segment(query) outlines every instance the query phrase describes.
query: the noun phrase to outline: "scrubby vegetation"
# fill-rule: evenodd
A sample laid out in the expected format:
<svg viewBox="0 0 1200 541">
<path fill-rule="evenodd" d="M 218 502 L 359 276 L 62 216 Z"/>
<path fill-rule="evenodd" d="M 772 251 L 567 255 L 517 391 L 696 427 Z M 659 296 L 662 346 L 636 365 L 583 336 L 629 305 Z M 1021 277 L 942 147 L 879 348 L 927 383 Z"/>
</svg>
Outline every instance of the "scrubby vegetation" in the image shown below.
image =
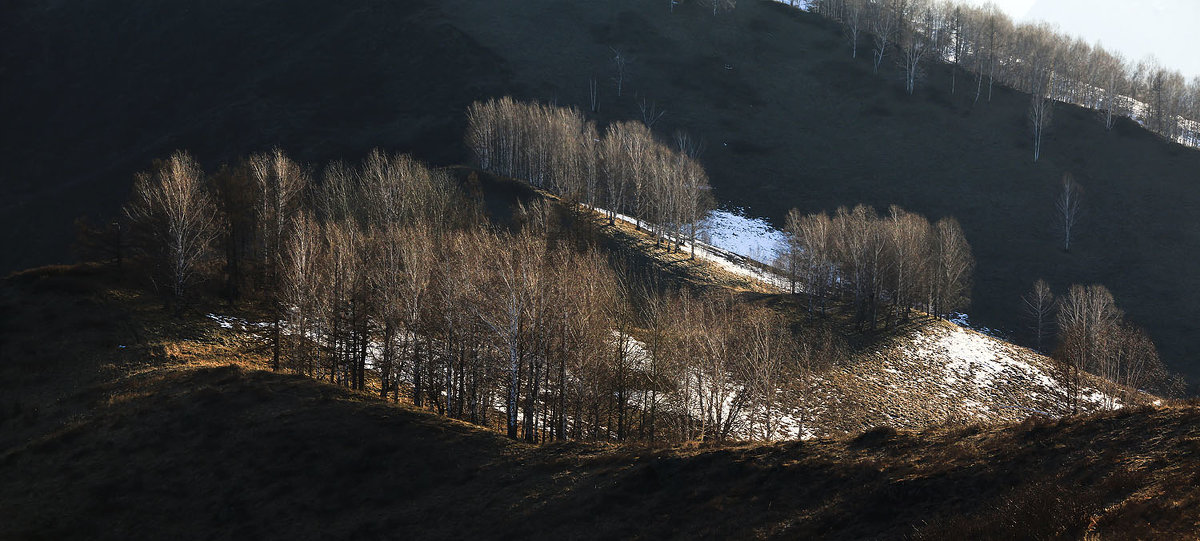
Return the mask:
<svg viewBox="0 0 1200 541">
<path fill-rule="evenodd" d="M 1136 65 L 1038 26 L 1014 25 L 995 11 L 920 0 L 815 0 L 803 12 L 773 1 L 413 2 L 310 6 L 273 0 L 123 7 L 96 0 L 74 8 L 20 0 L 0 18 L 0 79 L 0 115 L 6 119 L 0 153 L 7 236 L 39 247 L 77 214 L 74 250 L 85 263 L 16 271 L 0 287 L 0 538 L 274 537 L 819 538 L 1176 538 L 1200 532 L 1199 409 L 1158 353 L 1186 370 L 1194 302 L 1189 211 L 1199 192 L 1179 180 L 1198 163 L 1200 87 L 1157 65 Z M 752 262 L 705 244 L 705 214 L 728 204 L 748 204 L 780 225 L 786 242 L 775 261 Z M 58 81 L 61 69 L 113 100 L 98 108 Z M 34 247 L 29 258 L 9 249 L 5 261 L 38 261 L 54 250 Z M 971 330 L 966 309 L 1006 328 Z"/>
<path fill-rule="evenodd" d="M 472 105 L 466 138 L 482 167 L 520 177 L 551 192 L 520 206 L 509 224 L 486 222 L 474 172 L 468 180 L 469 196 L 451 176 L 404 156 L 374 151 L 357 167 L 333 161 L 318 180 L 278 149 L 254 156 L 209 177 L 182 151 L 140 175 L 126 213 L 128 236 L 106 238 L 119 246 L 100 253 L 132 253 L 131 265 L 142 270 L 178 311 L 190 300 L 187 287 L 203 276 L 224 283 L 229 301 L 255 301 L 269 314 L 271 367 L 400 400 L 486 426 L 502 426 L 507 436 L 537 442 L 569 439 L 667 441 L 798 438 L 812 435 L 814 368 L 847 361 L 826 325 L 797 324 L 796 314 L 755 306 L 719 289 L 696 291 L 666 284 L 660 270 L 635 270 L 628 254 L 604 250 L 597 236 L 599 211 L 614 229 L 617 215 L 645 230 L 670 254 L 688 243 L 695 254 L 697 222 L 707 194 L 706 174 L 681 145 L 671 150 L 639 122 L 615 122 L 601 139 L 578 111 L 505 99 Z M 910 321 L 914 308 L 945 316 L 965 306 L 974 265 L 969 244 L 953 218 L 935 224 L 893 206 L 886 219 L 862 205 L 830 216 L 791 214 L 790 242 L 783 259 L 794 293 L 804 291 L 811 315 L 830 316 L 830 308 L 846 302 L 855 332 L 891 331 Z M 1142 392 L 1161 390 L 1165 373 L 1149 338 L 1117 324 L 1115 307 L 1077 300 L 1074 292 L 1059 312 L 1061 373 L 1056 375 L 1077 414 L 1083 394 L 1098 391 L 1088 370 L 1108 378 L 1104 407 L 1143 401 Z M 104 245 L 105 231 L 92 231 L 82 245 Z"/>
<path fill-rule="evenodd" d="M 258 537 L 263 538 L 384 537 L 431 538 L 492 537 L 498 532 L 535 538 L 794 537 L 851 538 L 1009 538 L 1013 536 L 1179 538 L 1195 533 L 1200 437 L 1195 406 L 1139 408 L 1060 420 L 1037 418 L 1008 426 L 941 427 L 917 432 L 884 428 L 841 438 L 754 445 L 650 447 L 576 443 L 533 446 L 425 411 L 301 376 L 270 372 L 271 350 L 215 324 L 202 313 L 221 304 L 203 304 L 179 318 L 113 268 L 96 265 L 37 269 L 8 278 L 0 286 L 0 386 L 3 398 L 0 421 L 0 537 L 71 539 Z"/>
</svg>

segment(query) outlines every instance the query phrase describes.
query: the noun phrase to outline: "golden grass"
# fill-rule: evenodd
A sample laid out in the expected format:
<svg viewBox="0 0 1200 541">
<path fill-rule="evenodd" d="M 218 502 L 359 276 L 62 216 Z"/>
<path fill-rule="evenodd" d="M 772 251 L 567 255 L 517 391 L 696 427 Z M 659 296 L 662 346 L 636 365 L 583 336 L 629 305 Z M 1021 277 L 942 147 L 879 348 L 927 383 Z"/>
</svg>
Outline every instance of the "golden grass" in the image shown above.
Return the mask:
<svg viewBox="0 0 1200 541">
<path fill-rule="evenodd" d="M 373 524 L 422 537 L 490 537 L 501 533 L 529 537 L 844 537 L 988 538 L 1023 533 L 1111 537 L 1170 538 L 1197 531 L 1200 501 L 1200 408 L 1193 406 L 1146 407 L 1059 420 L 1031 419 L 1015 425 L 938 426 L 921 430 L 876 429 L 848 437 L 765 444 L 714 445 L 691 442 L 667 448 L 578 442 L 535 447 L 509 441 L 493 432 L 313 380 L 267 372 L 269 358 L 256 339 L 222 329 L 196 309 L 178 318 L 141 293 L 83 276 L 83 284 L 5 283 L 2 309 L 21 321 L 43 321 L 48 313 L 73 309 L 81 295 L 98 301 L 90 308 L 106 320 L 128 322 L 142 339 L 117 348 L 108 333 L 130 333 L 122 324 L 98 325 L 70 341 L 52 340 L 74 324 L 73 315 L 39 327 L 11 325 L 4 330 L 0 351 L 20 364 L 0 364 L 0 388 L 22 402 L 18 416 L 0 420 L 0 484 L 0 515 L 13 518 L 0 525 L 0 537 L 146 537 L 225 537 L 238 531 L 259 537 L 313 538 L 320 532 L 377 537 Z M 20 379 L 35 366 L 54 377 Z"/>
</svg>

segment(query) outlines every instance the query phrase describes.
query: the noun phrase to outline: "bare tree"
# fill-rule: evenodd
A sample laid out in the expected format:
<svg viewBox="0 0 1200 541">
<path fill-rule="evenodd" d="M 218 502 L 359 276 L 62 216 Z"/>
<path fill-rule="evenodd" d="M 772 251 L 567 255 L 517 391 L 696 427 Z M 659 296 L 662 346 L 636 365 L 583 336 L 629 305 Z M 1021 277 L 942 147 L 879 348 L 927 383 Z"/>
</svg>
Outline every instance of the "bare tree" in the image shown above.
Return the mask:
<svg viewBox="0 0 1200 541">
<path fill-rule="evenodd" d="M 937 262 L 938 299 L 934 312 L 942 316 L 966 307 L 970 302 L 971 274 L 974 267 L 974 261 L 971 251 L 960 226 L 956 219 L 949 217 L 938 221 L 935 227 Z"/>
<path fill-rule="evenodd" d="M 1029 329 L 1034 335 L 1037 352 L 1044 352 L 1044 346 L 1053 331 L 1052 318 L 1056 305 L 1056 299 L 1049 285 L 1043 280 L 1039 279 L 1035 282 L 1033 289 L 1022 298 L 1026 315 L 1029 321 Z"/>
<path fill-rule="evenodd" d="M 752 439 L 773 440 L 782 433 L 781 426 L 783 411 L 780 401 L 783 389 L 789 385 L 793 370 L 789 363 L 798 354 L 798 348 L 784 318 L 773 310 L 765 308 L 750 309 L 739 321 L 738 325 L 746 342 L 745 347 L 741 349 L 743 357 L 741 378 L 745 383 L 749 397 L 750 426 L 746 433 Z"/>
<path fill-rule="evenodd" d="M 873 64 L 873 72 L 877 73 L 889 46 L 897 25 L 895 14 L 890 5 L 886 6 L 881 3 L 876 5 L 872 20 L 871 29 L 874 37 Z"/>
<path fill-rule="evenodd" d="M 1123 313 L 1115 307 L 1113 296 L 1103 285 L 1082 286 L 1073 284 L 1060 304 L 1057 317 L 1060 344 L 1055 356 L 1060 366 L 1060 378 L 1066 387 L 1072 410 L 1077 413 L 1080 409 L 1080 401 L 1083 390 L 1085 372 L 1100 365 L 1113 329 L 1120 321 Z"/>
<path fill-rule="evenodd" d="M 810 367 L 814 349 L 796 349 L 787 321 L 767 309 L 752 309 L 733 296 L 716 293 L 697 298 L 666 292 L 625 270 L 615 272 L 608 257 L 586 246 L 555 242 L 556 203 L 537 203 L 522 209 L 519 233 L 493 232 L 450 211 L 457 199 L 444 176 L 408 158 L 375 151 L 360 165 L 330 164 L 319 187 L 290 204 L 262 204 L 276 197 L 247 198 L 241 203 L 264 221 L 261 243 L 277 243 L 273 274 L 278 281 L 280 368 L 360 390 L 377 381 L 379 397 L 398 399 L 405 390 L 414 404 L 445 415 L 489 425 L 501 409 L 507 434 L 533 442 L 566 439 L 677 441 L 691 436 L 720 441 L 738 437 L 776 438 L 785 430 L 782 420 L 810 383 L 791 383 Z M 542 179 L 547 190 L 572 195 L 596 169 L 595 128 L 569 109 L 496 100 L 472 108 L 471 149 L 495 167 Z M 629 123 L 611 137 L 621 174 L 641 196 L 622 200 L 661 238 L 678 247 L 685 237 L 684 226 L 707 209 L 707 179 L 695 156 L 700 146 L 682 134 L 673 147 L 655 141 L 643 124 Z M 194 162 L 176 155 L 181 175 L 166 164 L 138 185 L 147 194 L 156 179 L 200 178 Z M 263 192 L 278 190 L 280 152 L 256 157 Z M 148 232 L 170 230 L 168 219 L 136 222 Z M 286 217 L 286 228 L 276 237 L 271 216 Z M 131 216 L 155 215 L 134 211 L 155 206 L 130 203 Z M 247 186 L 256 181 L 245 167 Z"/>
<path fill-rule="evenodd" d="M 529 346 L 525 333 L 531 324 L 530 319 L 535 294 L 543 275 L 541 266 L 537 264 L 535 255 L 545 249 L 540 240 L 527 235 L 518 235 L 497 239 L 500 243 L 494 246 L 495 253 L 491 254 L 493 264 L 488 267 L 488 277 L 479 283 L 471 283 L 474 302 L 470 307 L 480 321 L 496 339 L 496 345 L 505 356 L 506 392 L 506 433 L 511 438 L 518 438 L 520 398 L 523 360 Z"/>
<path fill-rule="evenodd" d="M 953 56 L 951 63 L 951 95 L 956 92 L 957 75 L 961 65 L 963 56 L 966 51 L 965 21 L 962 6 L 954 5 L 952 14 L 948 14 L 950 18 L 949 25 L 950 38 L 953 40 L 951 51 Z"/>
<path fill-rule="evenodd" d="M 1114 384 L 1106 405 L 1111 408 L 1116 406 L 1115 399 L 1123 395 L 1128 403 L 1138 400 L 1137 393 L 1146 392 L 1164 391 L 1169 375 L 1158 354 L 1156 346 L 1144 329 L 1126 322 L 1117 327 L 1110 341 L 1103 373 L 1106 378 Z"/>
<path fill-rule="evenodd" d="M 665 110 L 658 110 L 655 102 L 652 101 L 648 103 L 646 99 L 642 98 L 638 104 L 639 110 L 641 114 L 643 123 L 649 128 L 653 128 L 655 124 L 659 121 L 666 112 Z"/>
<path fill-rule="evenodd" d="M 628 67 L 630 60 L 620 49 L 609 47 L 613 54 L 612 60 L 615 72 L 613 80 L 616 85 L 617 95 L 619 98 L 622 94 L 623 87 L 627 77 Z"/>
<path fill-rule="evenodd" d="M 846 36 L 850 43 L 852 51 L 852 58 L 857 58 L 857 51 L 862 24 L 864 17 L 863 11 L 865 9 L 863 0 L 846 0 L 846 14 L 843 22 L 844 24 Z"/>
<path fill-rule="evenodd" d="M 1111 130 L 1114 126 L 1118 116 L 1128 114 L 1126 110 L 1125 99 L 1121 94 L 1126 80 L 1126 71 L 1124 59 L 1118 54 L 1108 54 L 1099 47 L 1097 51 L 1098 61 L 1098 68 L 1102 92 L 1101 110 L 1106 130 Z"/>
<path fill-rule="evenodd" d="M 690 375 L 690 381 L 696 400 L 695 409 L 700 417 L 700 433 L 703 438 L 723 442 L 732 434 L 747 403 L 749 396 L 739 378 L 735 356 L 740 347 L 734 341 L 741 334 L 736 327 L 740 314 L 736 312 L 738 306 L 729 293 L 711 293 L 700 297 L 691 302 L 682 317 L 689 318 L 694 331 L 688 334 L 688 343 L 685 347 L 692 352 L 694 369 Z"/>
<path fill-rule="evenodd" d="M 708 0 L 711 5 L 713 15 L 716 16 L 721 11 L 733 10 L 736 6 L 736 0 Z"/>
<path fill-rule="evenodd" d="M 279 269 L 285 256 L 283 252 L 284 240 L 296 212 L 301 191 L 309 185 L 308 177 L 297 163 L 288 158 L 280 148 L 276 147 L 269 152 L 251 156 L 247 161 L 250 175 L 258 189 L 258 201 L 257 218 L 261 251 L 262 273 L 269 309 L 272 314 L 272 370 L 279 370 L 281 361 L 281 326 L 284 315 L 279 294 L 281 287 Z"/>
<path fill-rule="evenodd" d="M 1036 93 L 1031 96 L 1031 100 L 1028 112 L 1029 122 L 1033 133 L 1034 153 L 1034 162 L 1037 162 L 1040 156 L 1044 135 L 1050 126 L 1052 121 L 1054 104 L 1051 98 Z"/>
<path fill-rule="evenodd" d="M 916 82 L 921 75 L 920 62 L 925 55 L 928 45 L 925 38 L 909 23 L 901 33 L 898 41 L 905 80 L 905 89 L 909 96 L 913 94 Z"/>
<path fill-rule="evenodd" d="M 1080 218 L 1081 211 L 1082 189 L 1069 172 L 1062 178 L 1061 188 L 1055 201 L 1055 209 L 1056 223 L 1062 236 L 1064 251 L 1070 252 L 1074 229 Z"/>
<path fill-rule="evenodd" d="M 593 114 L 598 112 L 599 101 L 598 84 L 595 77 L 591 77 L 588 82 L 589 96 L 589 104 L 590 110 Z"/>
<path fill-rule="evenodd" d="M 782 267 L 786 272 L 790 285 L 790 293 L 797 294 L 801 279 L 802 269 L 802 259 L 805 253 L 801 228 L 801 223 L 805 216 L 797 209 L 793 208 L 789 212 L 785 221 L 784 231 L 787 239 L 781 255 Z"/>
<path fill-rule="evenodd" d="M 809 312 L 814 311 L 818 302 L 823 313 L 828 305 L 830 291 L 834 286 L 838 272 L 835 261 L 839 251 L 837 241 L 834 236 L 835 227 L 827 213 L 804 216 L 794 228 L 804 251 L 801 263 L 801 272 L 803 289 L 809 296 Z"/>
<path fill-rule="evenodd" d="M 813 0 L 808 9 L 841 23 L 855 57 L 861 22 L 874 35 L 873 69 L 877 73 L 890 44 L 902 57 L 898 59 L 909 80 L 921 57 L 931 54 L 950 66 L 952 94 L 957 92 L 958 70 L 973 72 L 976 79 L 975 103 L 983 96 L 983 78 L 988 78 L 987 95 L 990 103 L 995 81 L 1041 98 L 1031 100 L 1030 113 L 1034 118 L 1035 155 L 1039 156 L 1044 131 L 1048 126 L 1054 100 L 1096 109 L 1109 130 L 1120 115 L 1134 115 L 1145 127 L 1171 141 L 1200 146 L 1200 98 L 1200 83 L 1190 82 L 1177 71 L 1163 69 L 1153 57 L 1129 66 L 1115 54 L 1060 32 L 1046 23 L 1016 24 L 993 4 L 976 7 L 945 1 L 924 8 L 924 0 Z M 925 43 L 924 49 L 915 46 L 917 34 Z"/>
<path fill-rule="evenodd" d="M 149 255 L 157 276 L 164 281 L 178 309 L 188 289 L 196 279 L 200 265 L 208 255 L 217 231 L 217 210 L 205 188 L 204 174 L 197 162 L 187 152 L 177 151 L 166 160 L 158 163 L 149 171 L 136 176 L 132 200 L 126 208 L 127 215 L 133 223 L 138 225 L 144 240 L 140 247 Z"/>
<path fill-rule="evenodd" d="M 283 257 L 278 271 L 280 280 L 279 303 L 287 308 L 286 312 L 289 332 L 286 337 L 288 365 L 292 371 L 312 377 L 316 375 L 318 352 L 315 342 L 319 329 L 320 316 L 318 303 L 322 296 L 320 289 L 325 286 L 320 276 L 324 255 L 321 244 L 322 235 L 319 224 L 309 211 L 302 211 L 292 220 L 283 240 Z"/>
<path fill-rule="evenodd" d="M 889 209 L 887 224 L 891 256 L 891 280 L 893 315 L 900 320 L 907 319 L 909 308 L 916 305 L 925 290 L 924 282 L 928 280 L 930 259 L 929 250 L 929 239 L 933 236 L 929 221 L 922 216 L 905 211 L 897 205 L 892 205 Z"/>
</svg>

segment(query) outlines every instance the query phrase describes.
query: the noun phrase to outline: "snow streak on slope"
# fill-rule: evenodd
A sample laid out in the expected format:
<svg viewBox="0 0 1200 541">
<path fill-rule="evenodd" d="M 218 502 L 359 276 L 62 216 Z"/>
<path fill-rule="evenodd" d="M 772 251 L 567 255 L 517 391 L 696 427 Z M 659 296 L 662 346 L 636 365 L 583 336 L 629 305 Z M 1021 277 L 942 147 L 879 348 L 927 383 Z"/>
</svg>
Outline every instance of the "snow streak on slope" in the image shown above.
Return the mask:
<svg viewBox="0 0 1200 541">
<path fill-rule="evenodd" d="M 714 239 L 712 243 L 701 240 L 696 243 L 695 252 L 698 258 L 712 262 L 725 271 L 735 275 L 757 281 L 771 288 L 783 291 L 790 291 L 790 284 L 786 278 L 779 274 L 750 263 L 748 258 L 769 265 L 770 259 L 754 259 L 745 254 L 766 254 L 769 247 L 772 255 L 784 233 L 774 229 L 762 218 L 752 218 L 726 211 L 714 211 L 702 223 L 706 228 L 700 236 Z M 634 218 L 615 212 L 614 217 L 629 224 L 637 224 Z M 683 242 L 682 247 L 686 252 L 692 249 L 691 243 Z M 596 212 L 607 216 L 608 211 L 595 207 Z M 644 228 L 648 222 L 640 222 Z"/>
<path fill-rule="evenodd" d="M 763 218 L 748 217 L 745 213 L 745 209 L 739 208 L 732 210 L 717 210 L 710 212 L 701 225 L 702 234 L 708 244 L 743 257 L 767 264 L 773 264 L 786 242 L 786 235 L 781 231 L 773 227 Z"/>
<path fill-rule="evenodd" d="M 781 291 L 790 291 L 789 281 L 783 276 L 749 263 L 742 257 L 711 246 L 704 243 L 698 243 L 696 249 L 696 257 L 712 262 L 725 271 L 738 276 L 755 280 L 773 289 Z M 690 249 L 690 245 L 686 242 L 683 248 Z"/>
</svg>

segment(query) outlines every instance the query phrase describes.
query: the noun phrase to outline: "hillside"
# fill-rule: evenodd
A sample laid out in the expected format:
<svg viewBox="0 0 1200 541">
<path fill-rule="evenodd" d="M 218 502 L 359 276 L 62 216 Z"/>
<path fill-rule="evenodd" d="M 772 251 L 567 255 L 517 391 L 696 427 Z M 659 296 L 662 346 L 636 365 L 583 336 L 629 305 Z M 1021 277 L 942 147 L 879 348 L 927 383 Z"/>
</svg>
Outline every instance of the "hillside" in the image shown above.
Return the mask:
<svg viewBox="0 0 1200 541">
<path fill-rule="evenodd" d="M 647 448 L 576 444 L 530 447 L 471 426 L 311 380 L 261 371 L 263 355 L 199 314 L 169 319 L 158 304 L 123 287 L 101 268 L 44 268 L 16 275 L 0 285 L 0 388 L 5 398 L 0 427 L 0 539 L 257 537 L 262 538 L 700 538 L 1010 538 L 1016 535 L 1080 537 L 1091 531 L 1105 538 L 1182 538 L 1200 529 L 1200 411 L 1193 406 L 1131 409 L 1102 415 L 992 427 L 942 427 L 913 432 L 877 429 L 854 436 L 802 442 L 708 448 Z"/>
<path fill-rule="evenodd" d="M 945 424 L 1001 424 L 1021 421 L 1031 416 L 1059 417 L 1072 414 L 1071 397 L 1061 384 L 1054 360 L 1036 352 L 950 321 L 919 315 L 898 328 L 855 334 L 848 325 L 834 323 L 835 332 L 852 345 L 846 355 L 820 370 L 804 404 L 785 404 L 785 438 L 852 434 L 875 427 L 922 429 Z M 786 279 L 747 260 L 704 243 L 698 243 L 697 260 L 656 248 L 646 234 L 634 232 L 631 220 L 613 232 L 622 242 L 632 243 L 698 287 L 724 287 L 746 292 L 742 296 L 750 302 L 771 304 L 797 318 L 800 326 L 812 326 L 802 307 L 786 294 Z M 1102 379 L 1086 373 L 1079 408 L 1084 413 L 1131 406 L 1101 389 L 1113 390 Z M 1142 402 L 1161 403 L 1155 396 L 1139 395 Z"/>
<path fill-rule="evenodd" d="M 1027 98 L 999 87 L 991 104 L 948 94 L 947 72 L 932 65 L 914 97 L 905 96 L 892 70 L 872 75 L 866 53 L 853 62 L 838 28 L 812 15 L 766 0 L 740 2 L 737 11 L 718 17 L 686 1 L 671 14 L 657 2 L 466 1 L 386 3 L 364 0 L 332 5 L 271 0 L 146 5 L 97 0 L 67 5 L 28 1 L 8 2 L 0 19 L 0 150 L 4 244 L 24 249 L 5 251 L 0 270 L 66 260 L 71 218 L 84 214 L 111 215 L 125 198 L 133 173 L 176 148 L 188 148 L 209 166 L 279 143 L 302 160 L 353 159 L 377 145 L 445 165 L 468 160 L 460 142 L 465 107 L 473 100 L 503 94 L 583 106 L 591 77 L 600 83 L 600 121 L 640 117 L 637 105 L 642 99 L 667 112 L 655 129 L 664 136 L 681 127 L 707 142 L 703 160 L 721 202 L 780 222 L 789 208 L 816 211 L 862 202 L 883 206 L 893 203 L 934 218 L 952 214 L 960 219 L 978 259 L 972 316 L 978 322 L 1022 336 L 1019 298 L 1039 276 L 1061 292 L 1070 283 L 1104 283 L 1136 322 L 1148 328 L 1172 368 L 1200 378 L 1190 323 L 1200 319 L 1200 269 L 1196 259 L 1176 257 L 1200 249 L 1200 229 L 1192 218 L 1200 200 L 1194 185 L 1200 152 L 1165 143 L 1128 121 L 1107 133 L 1088 111 L 1060 104 L 1040 162 L 1033 165 L 1025 122 Z M 1071 254 L 1060 251 L 1050 225 L 1055 182 L 1068 170 L 1086 187 L 1086 216 Z M 612 47 L 632 58 L 622 97 L 612 83 Z"/>
<path fill-rule="evenodd" d="M 33 265 L 66 260 L 72 236 L 71 220 L 86 214 L 110 217 L 127 198 L 133 174 L 177 148 L 188 147 L 209 166 L 279 145 L 309 162 L 359 158 L 375 147 L 410 152 L 425 160 L 449 165 L 465 159 L 459 150 L 465 108 L 476 99 L 511 91 L 513 84 L 503 61 L 449 22 L 437 1 L 417 0 L 401 2 L 298 3 L 284 0 L 137 4 L 99 0 L 66 4 L 18 0 L 0 5 L 0 144 L 0 192 L 4 226 L 0 244 L 27 247 L 0 255 L 0 272 L 6 273 Z"/>
</svg>

